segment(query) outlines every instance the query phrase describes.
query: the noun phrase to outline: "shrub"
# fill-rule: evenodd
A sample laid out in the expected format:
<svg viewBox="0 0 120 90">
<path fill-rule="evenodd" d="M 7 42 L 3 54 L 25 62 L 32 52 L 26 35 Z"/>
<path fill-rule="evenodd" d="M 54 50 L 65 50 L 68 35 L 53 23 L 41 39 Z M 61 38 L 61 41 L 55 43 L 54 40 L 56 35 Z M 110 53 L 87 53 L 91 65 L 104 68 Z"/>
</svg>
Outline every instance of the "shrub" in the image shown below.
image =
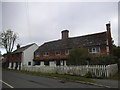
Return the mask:
<svg viewBox="0 0 120 90">
<path fill-rule="evenodd" d="M 95 56 L 90 57 L 90 62 L 88 62 L 92 65 L 104 65 L 113 64 L 117 63 L 117 58 L 113 56 L 109 55 L 103 55 L 105 56 L 93 57 Z"/>
<path fill-rule="evenodd" d="M 70 65 L 82 65 L 86 64 L 86 61 L 85 61 L 88 55 L 88 52 L 86 48 L 82 47 L 78 48 L 75 48 L 70 51 L 69 58 L 67 64 Z"/>
<path fill-rule="evenodd" d="M 85 74 L 86 79 L 87 78 L 91 78 L 96 77 L 95 74 L 89 71 Z"/>
<path fill-rule="evenodd" d="M 83 47 L 79 47 L 81 48 L 75 48 L 70 51 L 69 58 L 67 62 L 68 65 L 88 65 L 86 64 L 95 65 L 105 65 L 118 63 L 117 57 L 111 55 L 107 55 L 101 54 L 103 55 L 99 54 L 94 55 L 88 54 L 88 53 L 87 49 Z"/>
</svg>

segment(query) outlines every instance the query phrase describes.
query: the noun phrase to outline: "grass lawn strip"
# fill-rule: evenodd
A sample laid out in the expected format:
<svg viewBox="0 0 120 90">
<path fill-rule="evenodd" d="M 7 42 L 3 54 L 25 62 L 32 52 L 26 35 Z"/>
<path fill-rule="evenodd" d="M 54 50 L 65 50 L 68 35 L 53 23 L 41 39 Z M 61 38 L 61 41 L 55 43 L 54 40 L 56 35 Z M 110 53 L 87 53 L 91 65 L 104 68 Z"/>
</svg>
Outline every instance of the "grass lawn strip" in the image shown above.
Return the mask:
<svg viewBox="0 0 120 90">
<path fill-rule="evenodd" d="M 13 69 L 9 70 L 11 69 L 4 69 L 7 70 L 12 71 L 19 72 L 27 74 L 30 74 L 39 76 L 43 76 L 52 77 L 56 79 L 58 78 L 59 79 L 64 79 L 66 81 L 76 81 L 74 80 L 82 81 L 86 82 L 95 83 L 95 81 L 89 78 L 82 77 L 80 76 L 76 76 L 66 75 L 53 73 L 47 73 L 37 72 L 33 72 L 21 70 L 20 71 L 16 70 L 11 70 Z"/>
</svg>

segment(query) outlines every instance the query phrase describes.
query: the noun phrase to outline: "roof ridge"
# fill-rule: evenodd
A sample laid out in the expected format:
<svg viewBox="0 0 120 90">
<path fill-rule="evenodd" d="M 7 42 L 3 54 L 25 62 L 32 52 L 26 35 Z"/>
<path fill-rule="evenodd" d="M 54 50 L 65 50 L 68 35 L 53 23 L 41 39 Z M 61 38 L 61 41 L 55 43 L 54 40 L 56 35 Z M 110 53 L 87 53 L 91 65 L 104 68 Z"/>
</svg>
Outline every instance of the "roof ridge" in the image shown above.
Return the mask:
<svg viewBox="0 0 120 90">
<path fill-rule="evenodd" d="M 107 38 L 106 31 L 103 32 L 95 33 L 81 36 L 73 37 L 71 37 L 67 39 L 60 39 L 52 41 L 46 42 L 40 46 L 39 47 L 37 50 L 38 51 L 47 51 L 60 49 L 64 49 L 78 47 L 80 45 L 86 46 L 86 47 L 90 46 L 101 45 L 106 45 L 106 38 L 107 40 L 106 36 Z"/>
<path fill-rule="evenodd" d="M 102 32 L 101 32 L 90 34 L 80 36 L 72 37 L 68 37 L 68 39 L 77 38 L 82 37 L 95 35 L 105 33 L 108 31 L 104 31 Z M 61 41 L 63 39 L 57 39 L 59 40 L 50 41 L 43 43 L 45 44 L 53 42 Z"/>
<path fill-rule="evenodd" d="M 33 45 L 34 44 L 35 44 L 37 43 L 32 43 L 32 44 L 28 44 L 24 46 L 20 47 L 20 48 Z"/>
<path fill-rule="evenodd" d="M 23 52 L 25 50 L 31 46 L 35 44 L 36 43 L 31 43 L 33 44 L 29 44 L 25 46 L 23 46 L 13 51 L 13 53 Z"/>
<path fill-rule="evenodd" d="M 70 37 L 69 39 L 82 37 L 95 35 L 100 34 L 106 33 L 108 31 L 103 31 L 105 32 L 102 32 L 90 34 L 79 36 L 74 37 Z"/>
<path fill-rule="evenodd" d="M 49 41 L 44 43 L 44 44 L 54 42 L 61 41 L 61 39 L 57 39 L 59 40 Z"/>
</svg>

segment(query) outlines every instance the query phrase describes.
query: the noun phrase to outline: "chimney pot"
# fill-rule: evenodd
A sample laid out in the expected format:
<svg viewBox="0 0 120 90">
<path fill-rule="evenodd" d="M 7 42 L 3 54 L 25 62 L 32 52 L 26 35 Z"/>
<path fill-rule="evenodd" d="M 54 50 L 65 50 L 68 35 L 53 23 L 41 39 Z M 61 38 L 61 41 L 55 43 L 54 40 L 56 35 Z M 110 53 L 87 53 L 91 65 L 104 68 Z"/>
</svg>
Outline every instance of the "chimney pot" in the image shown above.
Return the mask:
<svg viewBox="0 0 120 90">
<path fill-rule="evenodd" d="M 108 23 L 107 25 L 106 23 L 106 27 L 107 31 L 110 30 L 110 23 Z"/>
<path fill-rule="evenodd" d="M 18 45 L 17 43 L 17 49 L 21 48 L 20 47 L 19 43 Z"/>
<path fill-rule="evenodd" d="M 64 30 L 60 33 L 62 33 L 62 39 L 67 39 L 69 36 L 69 31 L 68 30 Z"/>
</svg>

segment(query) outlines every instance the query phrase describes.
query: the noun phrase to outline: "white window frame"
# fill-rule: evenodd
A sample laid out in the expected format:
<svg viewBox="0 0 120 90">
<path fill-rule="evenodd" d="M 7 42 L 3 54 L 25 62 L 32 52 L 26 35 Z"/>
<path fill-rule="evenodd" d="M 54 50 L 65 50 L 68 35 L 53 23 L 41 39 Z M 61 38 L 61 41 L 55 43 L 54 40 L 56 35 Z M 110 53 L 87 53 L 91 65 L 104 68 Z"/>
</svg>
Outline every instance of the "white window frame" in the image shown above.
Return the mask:
<svg viewBox="0 0 120 90">
<path fill-rule="evenodd" d="M 49 52 L 44 52 L 43 55 L 45 56 L 49 56 Z"/>
<path fill-rule="evenodd" d="M 66 50 L 65 51 L 65 55 L 69 55 L 70 54 L 70 50 L 68 49 Z"/>
<path fill-rule="evenodd" d="M 62 55 L 61 54 L 61 51 L 56 51 L 55 50 L 55 55 L 58 56 Z M 60 53 L 58 54 L 56 54 L 58 52 Z"/>
<path fill-rule="evenodd" d="M 89 48 L 88 51 L 90 53 L 99 53 L 100 51 L 100 47 L 93 47 L 94 48 Z M 99 49 L 99 52 L 97 52 L 97 48 Z M 90 49 L 92 49 L 92 52 L 90 52 Z"/>
<path fill-rule="evenodd" d="M 89 48 L 88 51 L 89 53 L 92 53 L 92 48 Z M 90 49 L 91 49 L 91 50 Z M 91 51 L 91 52 L 90 51 Z"/>
<path fill-rule="evenodd" d="M 100 51 L 100 47 L 97 47 L 96 46 L 96 51 L 98 54 Z M 97 52 L 97 48 L 98 48 L 99 51 Z"/>
</svg>

